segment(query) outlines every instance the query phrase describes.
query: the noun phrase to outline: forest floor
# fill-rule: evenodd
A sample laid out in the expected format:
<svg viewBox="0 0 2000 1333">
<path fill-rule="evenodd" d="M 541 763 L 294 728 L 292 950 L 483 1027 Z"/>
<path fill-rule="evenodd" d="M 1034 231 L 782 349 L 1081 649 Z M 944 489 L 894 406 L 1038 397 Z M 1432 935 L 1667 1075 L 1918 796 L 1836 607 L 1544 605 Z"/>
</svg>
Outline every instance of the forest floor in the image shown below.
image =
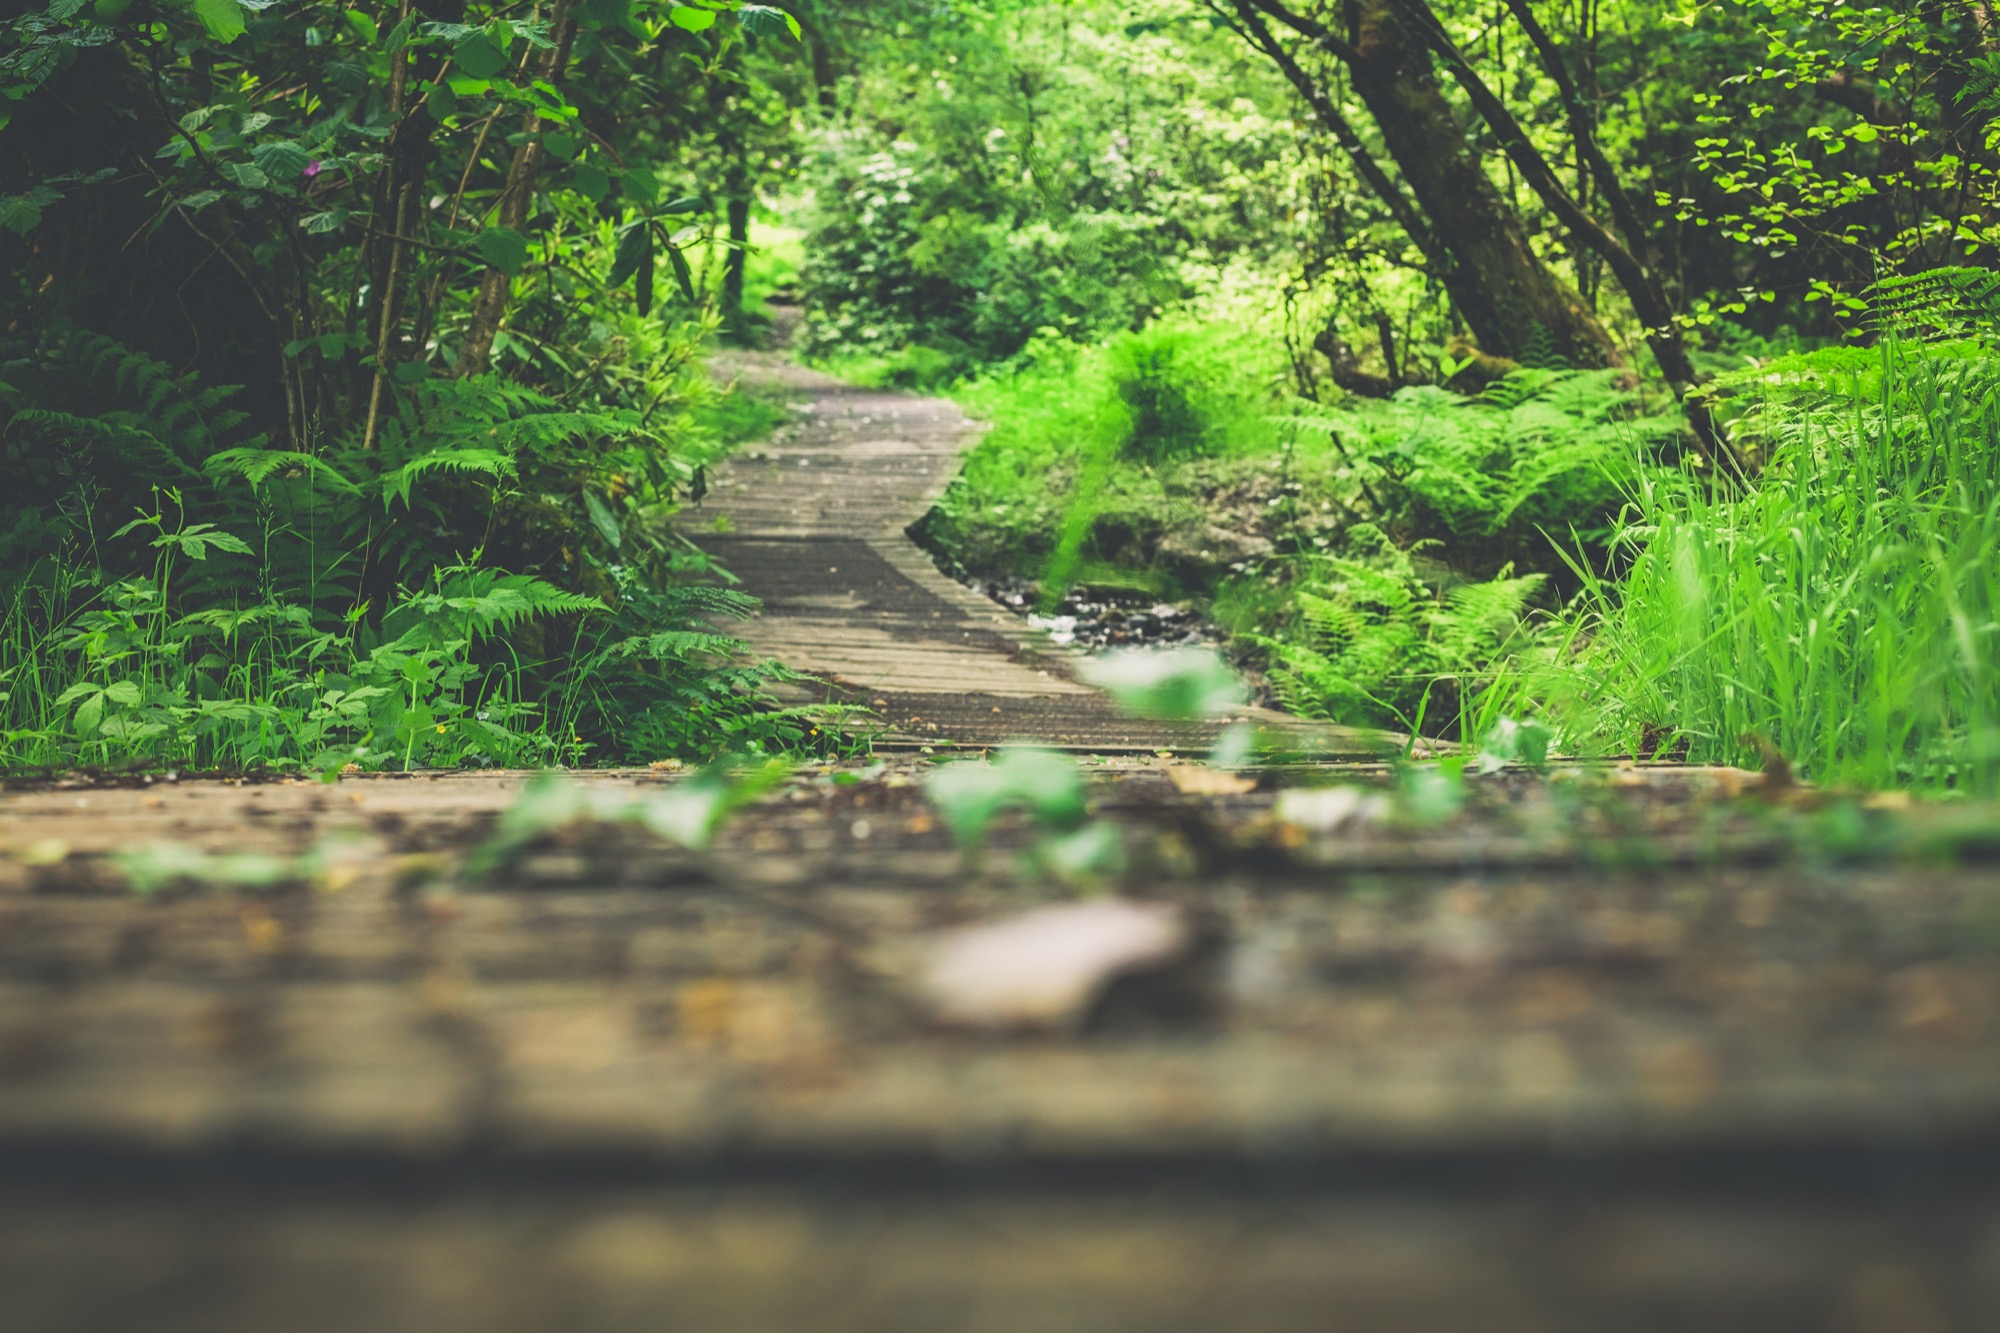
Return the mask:
<svg viewBox="0 0 2000 1333">
<path fill-rule="evenodd" d="M 837 387 L 769 363 L 812 397 L 796 431 L 732 465 L 692 524 L 770 609 L 751 641 L 872 704 L 891 726 L 882 760 L 805 768 L 734 816 L 702 851 L 658 841 L 624 817 L 565 822 L 483 857 L 529 779 L 509 772 L 281 781 L 16 782 L 0 809 L 0 1330 L 748 1330 L 1693 1330 L 1903 1333 L 2000 1328 L 2000 817 L 1986 809 L 1845 799 L 1734 771 L 1609 764 L 1482 777 L 1422 817 L 1386 802 L 1395 775 L 1359 760 L 1210 785 L 1153 753 L 1200 739 L 1136 728 L 1065 675 L 1065 659 L 931 568 L 900 531 L 947 477 L 970 428 L 942 403 Z M 927 986 L 945 932 L 1076 899 L 1025 860 L 1036 831 L 1003 817 L 976 859 L 953 844 L 920 787 L 936 754 L 1024 735 L 1086 751 L 1094 807 L 1127 841 L 1123 895 L 1174 915 L 1176 943 L 1029 1030 L 945 1025 Z M 572 777 L 600 813 L 668 797 L 682 775 L 643 769 Z M 267 854 L 280 869 L 259 886 L 225 883 L 228 858 Z"/>
</svg>

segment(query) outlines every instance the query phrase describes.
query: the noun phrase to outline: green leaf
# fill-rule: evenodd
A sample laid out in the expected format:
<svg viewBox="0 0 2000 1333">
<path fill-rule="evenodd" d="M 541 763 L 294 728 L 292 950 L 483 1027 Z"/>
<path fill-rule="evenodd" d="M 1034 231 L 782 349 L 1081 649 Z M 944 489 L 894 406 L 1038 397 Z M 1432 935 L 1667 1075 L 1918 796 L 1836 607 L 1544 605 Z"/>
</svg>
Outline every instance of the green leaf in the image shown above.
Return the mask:
<svg viewBox="0 0 2000 1333">
<path fill-rule="evenodd" d="M 635 816 L 655 836 L 696 850 L 708 844 L 725 818 L 784 780 L 789 767 L 780 761 L 771 761 L 739 778 L 723 763 L 715 764 L 676 784 L 662 794 L 636 803 Z"/>
<path fill-rule="evenodd" d="M 372 45 L 379 39 L 379 29 L 375 20 L 370 16 L 357 10 L 344 11 L 343 19 L 364 43 Z"/>
<path fill-rule="evenodd" d="M 308 875 L 312 853 L 294 858 L 258 853 L 211 854 L 180 843 L 155 843 L 119 850 L 111 857 L 135 894 L 147 895 L 176 883 L 189 882 L 207 887 L 264 887 Z"/>
<path fill-rule="evenodd" d="M 38 224 L 42 216 L 43 208 L 26 196 L 0 196 L 0 228 L 24 235 Z"/>
<path fill-rule="evenodd" d="M 601 499 L 593 491 L 583 490 L 582 496 L 584 506 L 591 522 L 599 534 L 614 551 L 622 546 L 622 532 L 615 517 Z"/>
<path fill-rule="evenodd" d="M 649 169 L 644 167 L 634 167 L 626 170 L 621 179 L 621 190 L 624 195 L 640 205 L 649 207 L 657 202 L 659 191 L 658 177 Z"/>
<path fill-rule="evenodd" d="M 1121 871 L 1125 863 L 1123 840 L 1119 827 L 1106 821 L 1099 820 L 1087 823 L 1072 831 L 1042 838 L 1033 849 L 1034 860 L 1059 880 L 1071 884 L 1086 884 Z"/>
<path fill-rule="evenodd" d="M 447 82 L 433 82 L 429 87 L 425 103 L 426 108 L 432 119 L 442 122 L 457 112 L 457 99 L 451 84 Z"/>
<path fill-rule="evenodd" d="M 683 6 L 676 6 L 671 9 L 669 16 L 674 25 L 692 33 L 704 32 L 715 23 L 717 17 L 714 11 Z"/>
<path fill-rule="evenodd" d="M 698 304 L 692 280 L 691 270 L 681 250 L 677 247 L 669 245 L 667 253 L 678 285 L 689 304 Z"/>
<path fill-rule="evenodd" d="M 568 132 L 552 132 L 544 135 L 543 143 L 550 155 L 565 162 L 573 160 L 585 140 L 582 135 Z"/>
<path fill-rule="evenodd" d="M 1190 720 L 1214 715 L 1241 705 L 1248 695 L 1239 679 L 1214 651 L 1202 647 L 1165 650 L 1130 650 L 1110 653 L 1082 664 L 1078 676 L 1110 694 L 1121 707 L 1140 716 L 1168 720 Z"/>
<path fill-rule="evenodd" d="M 992 820 L 1008 808 L 1027 808 L 1039 823 L 1056 828 L 1072 827 L 1082 822 L 1087 809 L 1083 781 L 1073 762 L 1058 753 L 1030 748 L 1009 748 L 993 761 L 967 760 L 942 765 L 923 778 L 925 793 L 955 836 L 964 846 L 978 845 Z"/>
<path fill-rule="evenodd" d="M 298 144 L 287 141 L 275 141 L 259 145 L 252 150 L 252 160 L 268 177 L 278 180 L 292 180 L 302 175 L 310 160 L 308 153 Z"/>
<path fill-rule="evenodd" d="M 76 733 L 81 737 L 86 739 L 97 734 L 100 728 L 105 708 L 104 692 L 98 691 L 90 696 L 77 710 L 73 722 Z"/>
<path fill-rule="evenodd" d="M 704 198 L 693 196 L 681 196 L 672 200 L 660 210 L 665 215 L 672 216 L 683 215 L 702 211 L 706 205 Z"/>
<path fill-rule="evenodd" d="M 246 31 L 246 24 L 241 6 L 234 0 L 193 0 L 193 12 L 214 39 L 225 44 L 229 43 Z"/>
<path fill-rule="evenodd" d="M 1535 772 L 1546 768 L 1555 735 L 1553 729 L 1539 721 L 1519 721 L 1502 715 L 1481 740 L 1478 767 L 1481 773 L 1498 772 L 1514 762 Z"/>
<path fill-rule="evenodd" d="M 226 532 L 215 530 L 211 523 L 195 523 L 177 532 L 166 533 L 151 541 L 153 548 L 177 546 L 193 560 L 206 560 L 209 546 L 228 554 L 251 554 L 251 548 L 240 538 Z"/>
<path fill-rule="evenodd" d="M 507 63 L 506 56 L 485 32 L 476 32 L 461 39 L 453 48 L 454 67 L 466 75 L 478 79 L 488 78 L 505 68 Z"/>
<path fill-rule="evenodd" d="M 610 177 L 606 170 L 594 162 L 579 162 L 574 168 L 572 175 L 573 183 L 578 192 L 594 202 L 600 201 L 608 195 L 610 188 Z"/>
<path fill-rule="evenodd" d="M 758 4 L 744 4 L 737 11 L 738 20 L 744 31 L 757 36 L 771 36 L 787 31 L 795 39 L 801 38 L 802 31 L 796 18 L 782 9 L 773 6 Z"/>
<path fill-rule="evenodd" d="M 401 52 L 407 45 L 416 17 L 414 12 L 396 24 L 385 37 L 383 43 L 384 50 L 391 55 Z"/>
<path fill-rule="evenodd" d="M 489 266 L 509 274 L 518 274 L 525 265 L 529 246 L 527 238 L 519 232 L 509 227 L 493 227 L 480 232 L 473 245 Z"/>
<path fill-rule="evenodd" d="M 620 237 L 611 269 L 606 278 L 607 289 L 616 289 L 633 276 L 643 266 L 650 266 L 653 254 L 653 239 L 651 225 L 643 221 L 633 225 Z"/>
</svg>

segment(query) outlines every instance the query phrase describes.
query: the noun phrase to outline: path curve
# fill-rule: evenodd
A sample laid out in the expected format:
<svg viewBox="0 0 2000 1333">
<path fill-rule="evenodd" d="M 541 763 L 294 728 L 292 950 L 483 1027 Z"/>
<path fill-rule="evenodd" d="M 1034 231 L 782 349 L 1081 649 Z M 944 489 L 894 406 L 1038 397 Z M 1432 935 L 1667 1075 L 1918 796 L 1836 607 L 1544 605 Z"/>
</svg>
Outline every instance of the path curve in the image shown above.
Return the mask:
<svg viewBox="0 0 2000 1333">
<path fill-rule="evenodd" d="M 1217 729 L 1132 720 L 1074 677 L 1081 654 L 1052 645 L 1018 616 L 944 575 L 906 533 L 945 491 L 982 428 L 950 401 L 851 385 L 770 352 L 737 352 L 717 358 L 719 373 L 744 383 L 786 388 L 805 397 L 799 420 L 717 469 L 703 503 L 682 513 L 682 529 L 763 601 L 764 613 L 738 632 L 758 652 L 829 681 L 838 699 L 867 704 L 888 724 L 887 744 L 984 747 L 1018 739 L 1091 752 L 1137 752 L 1198 747 Z M 1263 708 L 1246 708 L 1237 716 L 1279 726 L 1293 721 Z M 1368 752 L 1358 733 L 1343 749 Z"/>
</svg>

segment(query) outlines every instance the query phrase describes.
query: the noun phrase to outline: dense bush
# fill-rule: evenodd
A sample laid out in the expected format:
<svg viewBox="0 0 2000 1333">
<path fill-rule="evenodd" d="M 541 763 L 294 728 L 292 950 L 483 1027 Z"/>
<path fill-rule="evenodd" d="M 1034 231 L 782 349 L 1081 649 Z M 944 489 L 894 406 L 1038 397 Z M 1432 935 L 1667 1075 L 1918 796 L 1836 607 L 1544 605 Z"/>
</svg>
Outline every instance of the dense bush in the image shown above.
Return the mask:
<svg viewBox="0 0 2000 1333">
<path fill-rule="evenodd" d="M 894 348 L 911 342 L 945 350 L 961 372 L 975 363 L 1012 357 L 1043 329 L 1085 338 L 1105 330 L 1134 327 L 1163 305 L 1186 294 L 1186 285 L 1161 257 L 1150 220 L 1114 212 L 1070 215 L 1058 221 L 1018 218 L 1011 207 L 973 197 L 961 164 L 942 162 L 930 151 L 901 139 L 882 145 L 851 132 L 830 136 L 822 152 L 802 284 L 812 309 L 806 348 L 823 354 Z"/>
<path fill-rule="evenodd" d="M 960 373 L 1015 354 L 1039 336 L 1086 342 L 1138 327 L 1191 293 L 1207 272 L 1237 256 L 1279 254 L 1302 216 L 1287 154 L 1294 147 L 1279 81 L 1207 18 L 1164 0 L 1070 7 L 946 4 L 884 16 L 894 34 L 882 58 L 857 71 L 839 127 L 820 131 L 804 172 L 813 200 L 804 288 L 811 307 L 810 347 L 827 355 L 890 351 L 913 341 L 952 355 Z"/>
<path fill-rule="evenodd" d="M 798 715 L 764 709 L 762 685 L 783 669 L 751 665 L 706 619 L 747 610 L 746 598 L 698 585 L 713 571 L 665 525 L 673 506 L 705 486 L 704 466 L 736 436 L 768 427 L 772 413 L 739 403 L 722 410 L 697 356 L 722 316 L 695 282 L 744 214 L 700 176 L 721 158 L 736 190 L 798 25 L 782 11 L 721 0 L 699 11 L 645 0 L 522 13 L 489 5 L 376 12 L 343 5 L 82 5 L 59 0 L 0 20 L 0 274 L 11 316 L 0 341 L 0 704 L 0 764 L 129 763 L 271 767 L 525 762 L 708 753 L 738 743 L 787 743 L 809 731 Z"/>
</svg>

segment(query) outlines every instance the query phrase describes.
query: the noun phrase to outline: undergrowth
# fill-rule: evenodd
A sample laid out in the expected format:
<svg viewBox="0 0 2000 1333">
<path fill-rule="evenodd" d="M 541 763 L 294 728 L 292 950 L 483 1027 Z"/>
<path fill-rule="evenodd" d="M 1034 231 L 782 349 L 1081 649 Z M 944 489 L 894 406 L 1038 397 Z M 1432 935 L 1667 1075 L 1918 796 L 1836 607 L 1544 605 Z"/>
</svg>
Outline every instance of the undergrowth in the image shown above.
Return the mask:
<svg viewBox="0 0 2000 1333">
<path fill-rule="evenodd" d="M 1579 745 L 1756 766 L 1771 747 L 1813 780 L 1846 785 L 1986 792 L 2000 788 L 2000 356 L 1986 339 L 1921 344 L 1894 335 L 1875 347 L 1836 347 L 1788 357 L 1729 378 L 1718 390 L 1748 397 L 1746 419 L 1771 442 L 1771 462 L 1753 491 L 1739 498 L 1679 477 L 1643 488 L 1621 539 L 1631 561 L 1621 580 L 1590 571 L 1586 591 L 1564 627 L 1573 650 L 1509 683 L 1544 696 Z"/>
<path fill-rule="evenodd" d="M 1474 395 L 1416 385 L 1385 399 L 1306 400 L 1288 395 L 1272 348 L 1230 321 L 1159 326 L 1086 349 L 1043 345 L 955 390 L 970 409 L 996 423 L 922 529 L 937 550 L 975 574 L 1121 583 L 1204 602 L 1288 708 L 1308 717 L 1474 740 L 1509 718 L 1548 717 L 1567 753 L 1634 754 L 1758 766 L 1774 751 L 1816 782 L 1939 790 L 2000 790 L 2000 356 L 1990 274 L 1954 281 L 1934 275 L 1879 286 L 1873 340 L 1738 360 L 1705 390 L 1761 473 L 1748 488 L 1733 487 L 1684 454 L 1679 414 L 1614 371 L 1515 370 Z"/>
<path fill-rule="evenodd" d="M 667 360 L 648 371 L 655 408 L 574 405 L 498 376 L 418 380 L 394 400 L 371 441 L 351 429 L 314 451 L 275 448 L 233 404 L 235 388 L 205 384 L 99 335 L 64 333 L 21 345 L 0 366 L 0 456 L 11 482 L 0 517 L 0 768 L 124 767 L 247 770 L 545 764 L 706 757 L 720 751 L 814 749 L 839 710 L 777 706 L 768 687 L 797 678 L 712 625 L 756 607 L 665 523 L 676 502 L 701 490 L 706 463 L 785 415 L 781 400 L 709 394 Z"/>
<path fill-rule="evenodd" d="M 1204 603 L 1244 654 L 1266 667 L 1276 695 L 1296 712 L 1339 722 L 1458 735 L 1470 693 L 1459 682 L 1482 678 L 1526 639 L 1528 610 L 1578 586 L 1563 554 L 1580 546 L 1594 560 L 1608 553 L 1618 514 L 1636 481 L 1672 462 L 1681 440 L 1673 405 L 1633 388 L 1624 372 L 1519 369 L 1473 396 L 1429 386 L 1404 387 L 1389 399 L 1307 399 L 1293 393 L 1282 350 L 1239 311 L 1164 321 L 1091 348 L 1044 339 L 1014 361 L 954 389 L 970 411 L 995 423 L 919 531 L 936 552 L 975 576 L 1040 578 L 1045 599 L 1076 580 L 1134 588 Z"/>
</svg>

